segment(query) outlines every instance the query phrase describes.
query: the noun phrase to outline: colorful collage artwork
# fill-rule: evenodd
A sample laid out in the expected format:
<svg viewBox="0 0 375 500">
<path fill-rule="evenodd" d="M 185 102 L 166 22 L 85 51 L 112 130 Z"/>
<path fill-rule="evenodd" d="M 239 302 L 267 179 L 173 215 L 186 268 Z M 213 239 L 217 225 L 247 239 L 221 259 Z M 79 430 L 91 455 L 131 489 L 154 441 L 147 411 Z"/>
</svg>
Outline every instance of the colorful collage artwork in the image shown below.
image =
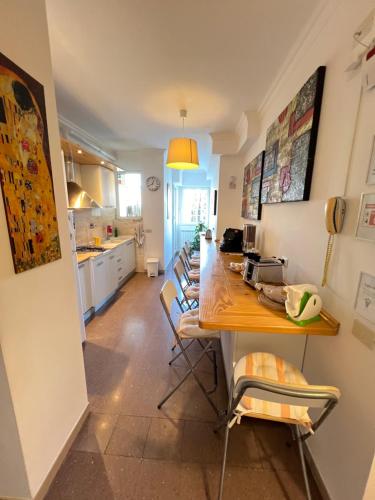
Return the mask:
<svg viewBox="0 0 375 500">
<path fill-rule="evenodd" d="M 262 203 L 274 203 L 309 200 L 317 136 L 325 73 L 325 67 L 321 66 L 309 79 L 289 104 L 270 127 L 267 132 L 261 199 Z"/>
<path fill-rule="evenodd" d="M 257 156 L 245 167 L 244 172 L 242 204 L 242 212 L 241 214 L 243 218 L 254 220 L 259 220 L 261 217 L 261 207 L 260 198 L 262 175 L 264 156 L 264 151 Z"/>
<path fill-rule="evenodd" d="M 61 255 L 52 176 L 43 86 L 0 53 L 0 176 L 2 192 L 15 271 L 19 273 L 43 264 L 59 259 Z"/>
</svg>

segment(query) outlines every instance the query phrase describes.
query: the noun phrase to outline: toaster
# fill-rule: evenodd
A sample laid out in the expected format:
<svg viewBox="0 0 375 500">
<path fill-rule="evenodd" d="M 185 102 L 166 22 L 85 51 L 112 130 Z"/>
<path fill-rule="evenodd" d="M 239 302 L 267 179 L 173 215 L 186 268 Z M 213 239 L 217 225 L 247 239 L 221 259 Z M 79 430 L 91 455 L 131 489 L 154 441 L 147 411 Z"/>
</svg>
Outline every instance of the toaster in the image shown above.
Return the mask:
<svg viewBox="0 0 375 500">
<path fill-rule="evenodd" d="M 255 288 L 255 284 L 261 282 L 265 283 L 282 284 L 283 282 L 283 264 L 282 260 L 273 257 L 271 258 L 261 258 L 257 261 L 250 258 L 246 258 L 243 276 L 244 281 Z"/>
</svg>

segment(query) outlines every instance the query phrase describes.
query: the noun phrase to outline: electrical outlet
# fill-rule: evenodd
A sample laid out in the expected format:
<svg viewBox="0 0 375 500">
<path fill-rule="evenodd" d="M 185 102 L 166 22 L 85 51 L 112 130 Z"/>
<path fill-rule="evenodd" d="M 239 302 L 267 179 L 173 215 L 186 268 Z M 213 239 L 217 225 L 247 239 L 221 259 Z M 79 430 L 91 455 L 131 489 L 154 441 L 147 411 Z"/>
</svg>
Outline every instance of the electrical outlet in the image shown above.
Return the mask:
<svg viewBox="0 0 375 500">
<path fill-rule="evenodd" d="M 375 331 L 372 330 L 357 319 L 355 319 L 353 323 L 352 332 L 355 337 L 359 340 L 367 347 L 371 350 L 375 350 Z"/>
</svg>

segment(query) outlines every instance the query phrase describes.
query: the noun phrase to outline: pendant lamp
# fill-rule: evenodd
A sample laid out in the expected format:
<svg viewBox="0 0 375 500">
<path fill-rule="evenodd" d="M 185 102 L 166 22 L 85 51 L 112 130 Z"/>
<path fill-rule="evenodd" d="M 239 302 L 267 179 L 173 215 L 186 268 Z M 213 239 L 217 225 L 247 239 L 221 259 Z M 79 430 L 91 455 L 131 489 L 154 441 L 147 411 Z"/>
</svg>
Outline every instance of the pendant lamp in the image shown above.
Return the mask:
<svg viewBox="0 0 375 500">
<path fill-rule="evenodd" d="M 172 138 L 169 143 L 169 144 L 166 166 L 173 169 L 186 170 L 196 169 L 199 168 L 198 149 L 196 140 L 184 137 Z M 180 112 L 180 116 L 182 119 L 183 131 L 184 129 L 184 121 L 187 115 L 187 111 L 183 108 Z"/>
</svg>

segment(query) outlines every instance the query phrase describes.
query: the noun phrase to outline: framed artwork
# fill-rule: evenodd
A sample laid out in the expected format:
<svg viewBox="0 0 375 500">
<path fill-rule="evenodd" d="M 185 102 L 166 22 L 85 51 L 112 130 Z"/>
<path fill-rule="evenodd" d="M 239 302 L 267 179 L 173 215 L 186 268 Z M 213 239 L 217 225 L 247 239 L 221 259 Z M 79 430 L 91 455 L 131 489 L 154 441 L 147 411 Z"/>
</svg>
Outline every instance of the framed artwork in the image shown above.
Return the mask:
<svg viewBox="0 0 375 500">
<path fill-rule="evenodd" d="M 260 202 L 261 188 L 264 158 L 264 151 L 257 156 L 245 167 L 244 172 L 242 204 L 242 209 L 241 216 L 244 218 L 254 220 L 260 220 L 261 216 L 261 210 L 262 206 Z"/>
<path fill-rule="evenodd" d="M 361 271 L 358 287 L 355 307 L 355 311 L 370 322 L 375 323 L 375 277 L 369 274 L 362 272 Z"/>
<path fill-rule="evenodd" d="M 19 273 L 56 260 L 61 257 L 51 165 L 43 86 L 6 57 L 0 53 L 0 175 L 1 187 L 15 272 Z"/>
<path fill-rule="evenodd" d="M 263 174 L 261 198 L 261 203 L 273 203 L 297 201 L 305 201 L 309 199 L 317 138 L 325 74 L 325 67 L 321 66 L 316 71 L 303 86 L 293 99 L 268 129 L 266 140 L 266 147 Z"/>
<path fill-rule="evenodd" d="M 375 138 L 374 136 L 373 140 L 369 165 L 368 171 L 367 180 L 366 179 L 367 184 L 371 185 L 375 184 Z"/>
<path fill-rule="evenodd" d="M 375 242 L 375 193 L 367 193 L 361 195 L 360 206 L 358 218 L 357 222 L 356 235 L 357 238 Z"/>
</svg>

